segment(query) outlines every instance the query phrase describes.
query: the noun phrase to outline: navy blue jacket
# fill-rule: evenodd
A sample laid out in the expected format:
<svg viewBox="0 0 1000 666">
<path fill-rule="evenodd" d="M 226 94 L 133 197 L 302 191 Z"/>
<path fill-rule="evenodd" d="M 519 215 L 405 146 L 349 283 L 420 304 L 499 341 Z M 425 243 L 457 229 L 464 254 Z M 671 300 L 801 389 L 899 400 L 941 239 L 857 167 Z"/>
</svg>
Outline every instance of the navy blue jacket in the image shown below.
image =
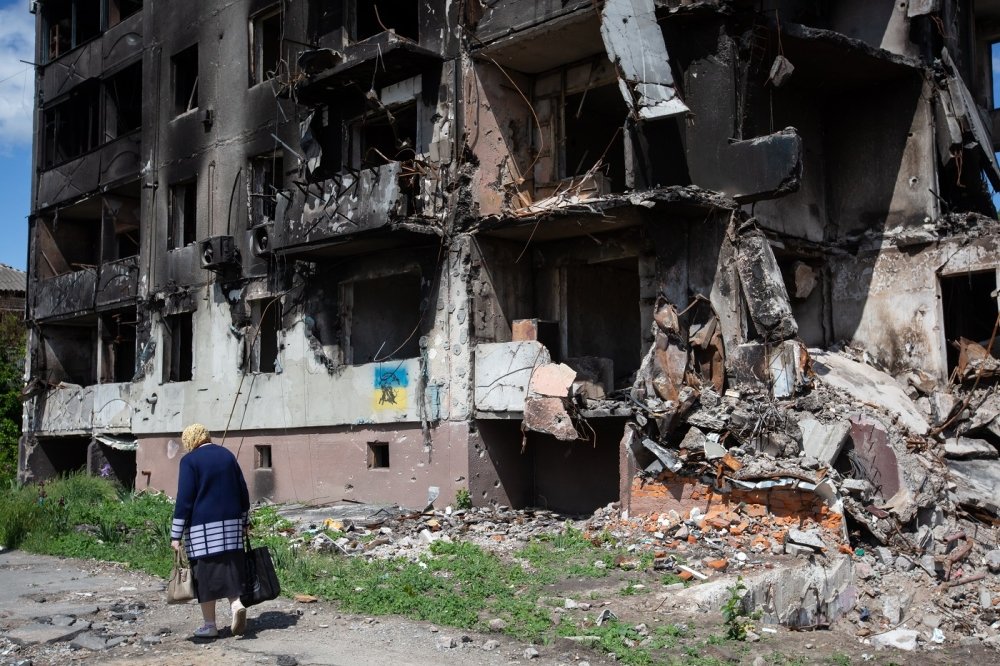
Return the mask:
<svg viewBox="0 0 1000 666">
<path fill-rule="evenodd" d="M 193 560 L 230 551 L 243 549 L 243 541 L 250 505 L 248 489 L 243 475 L 234 455 L 222 446 L 206 443 L 183 456 L 180 463 L 178 487 L 171 534 L 172 539 L 183 539 L 189 559 Z"/>
</svg>

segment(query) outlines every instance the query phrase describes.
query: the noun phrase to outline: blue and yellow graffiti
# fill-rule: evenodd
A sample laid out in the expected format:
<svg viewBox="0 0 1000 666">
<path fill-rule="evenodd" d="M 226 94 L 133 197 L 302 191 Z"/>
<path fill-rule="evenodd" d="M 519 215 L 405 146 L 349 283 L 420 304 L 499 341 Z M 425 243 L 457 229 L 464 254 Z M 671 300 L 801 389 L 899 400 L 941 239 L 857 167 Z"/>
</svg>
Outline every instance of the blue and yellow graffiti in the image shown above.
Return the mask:
<svg viewBox="0 0 1000 666">
<path fill-rule="evenodd" d="M 396 411 L 405 410 L 408 404 L 407 395 L 407 389 L 409 382 L 407 369 L 401 365 L 391 366 L 378 365 L 373 369 L 374 381 L 373 404 L 374 410 L 392 410 Z"/>
</svg>

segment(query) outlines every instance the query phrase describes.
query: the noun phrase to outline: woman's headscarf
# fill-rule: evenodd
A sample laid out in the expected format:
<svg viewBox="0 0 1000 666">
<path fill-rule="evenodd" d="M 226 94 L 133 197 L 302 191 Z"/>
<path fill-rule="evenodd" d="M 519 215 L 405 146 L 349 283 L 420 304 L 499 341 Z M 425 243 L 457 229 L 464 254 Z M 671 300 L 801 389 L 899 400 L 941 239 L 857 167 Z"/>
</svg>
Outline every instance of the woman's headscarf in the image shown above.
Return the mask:
<svg viewBox="0 0 1000 666">
<path fill-rule="evenodd" d="M 204 425 L 196 423 L 187 427 L 183 432 L 181 437 L 185 452 L 189 452 L 206 443 L 211 441 L 211 435 Z"/>
</svg>

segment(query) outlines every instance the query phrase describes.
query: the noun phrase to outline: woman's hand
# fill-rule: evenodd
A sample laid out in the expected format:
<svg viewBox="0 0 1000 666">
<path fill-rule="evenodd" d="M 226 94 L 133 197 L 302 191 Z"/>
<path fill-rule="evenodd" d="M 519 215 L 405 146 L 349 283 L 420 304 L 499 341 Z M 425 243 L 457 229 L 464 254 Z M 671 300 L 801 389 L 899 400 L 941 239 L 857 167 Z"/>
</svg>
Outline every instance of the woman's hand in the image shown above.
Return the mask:
<svg viewBox="0 0 1000 666">
<path fill-rule="evenodd" d="M 181 545 L 179 540 L 172 540 L 171 543 L 171 547 L 172 547 L 174 551 L 179 551 Z"/>
</svg>

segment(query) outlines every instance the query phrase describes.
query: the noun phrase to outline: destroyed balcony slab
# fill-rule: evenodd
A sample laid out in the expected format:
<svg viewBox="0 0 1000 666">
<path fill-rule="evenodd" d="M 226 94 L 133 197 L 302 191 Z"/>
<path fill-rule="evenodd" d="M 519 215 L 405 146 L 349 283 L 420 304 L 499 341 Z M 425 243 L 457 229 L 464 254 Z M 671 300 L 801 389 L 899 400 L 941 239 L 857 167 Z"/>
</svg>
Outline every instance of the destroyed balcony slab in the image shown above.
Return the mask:
<svg viewBox="0 0 1000 666">
<path fill-rule="evenodd" d="M 840 421 L 827 424 L 812 418 L 805 418 L 797 422 L 802 433 L 802 443 L 805 454 L 818 460 L 822 465 L 831 466 L 840 454 L 849 437 L 850 427 L 847 423 Z"/>
<path fill-rule="evenodd" d="M 860 402 L 877 406 L 897 418 L 899 423 L 915 434 L 922 435 L 928 433 L 929 427 L 926 421 L 912 401 L 903 391 L 891 376 L 873 367 L 849 359 L 839 354 L 818 349 L 809 349 L 815 374 L 819 382 L 844 391 Z"/>
<path fill-rule="evenodd" d="M 795 68 L 795 72 L 789 81 L 789 85 L 821 89 L 825 92 L 833 92 L 872 86 L 905 76 L 920 76 L 923 71 L 922 63 L 914 59 L 871 46 L 862 41 L 834 31 L 781 21 L 780 36 L 783 47 L 783 55 Z M 771 38 L 777 40 L 779 29 L 771 14 Z"/>
<path fill-rule="evenodd" d="M 489 5 L 476 27 L 476 39 L 473 46 L 473 53 L 489 60 L 494 60 L 503 66 L 527 73 L 537 73 L 564 63 L 575 61 L 602 51 L 599 20 L 591 0 L 503 0 Z"/>
<path fill-rule="evenodd" d="M 295 86 L 297 100 L 302 104 L 311 105 L 329 101 L 331 97 L 354 85 L 359 81 L 378 81 L 379 86 L 384 86 L 404 80 L 422 72 L 430 66 L 439 65 L 442 61 L 441 55 L 391 31 L 386 31 L 347 47 L 343 53 L 343 60 L 329 69 L 308 76 Z"/>
</svg>

